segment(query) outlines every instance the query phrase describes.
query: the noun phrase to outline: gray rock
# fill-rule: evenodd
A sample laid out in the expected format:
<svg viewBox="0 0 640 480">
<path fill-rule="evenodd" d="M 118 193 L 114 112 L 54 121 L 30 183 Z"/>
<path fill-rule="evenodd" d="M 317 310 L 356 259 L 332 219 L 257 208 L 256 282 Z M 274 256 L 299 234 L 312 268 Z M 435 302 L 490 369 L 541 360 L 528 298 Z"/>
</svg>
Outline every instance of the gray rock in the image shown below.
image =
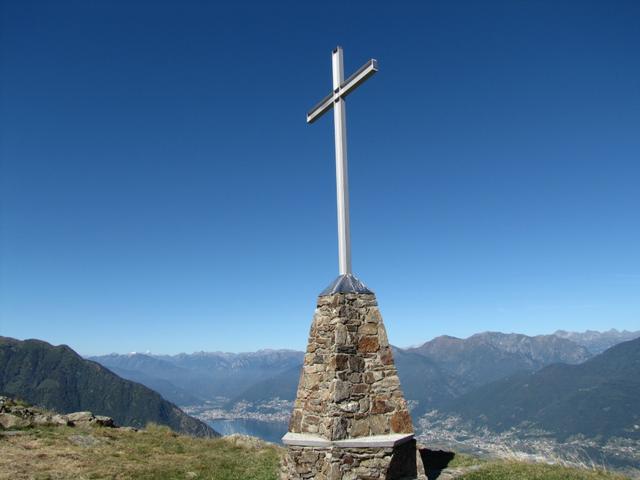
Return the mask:
<svg viewBox="0 0 640 480">
<path fill-rule="evenodd" d="M 113 428 L 116 427 L 114 420 L 110 417 L 106 416 L 97 415 L 94 420 L 95 424 L 100 426 Z"/>
<path fill-rule="evenodd" d="M 19 416 L 9 413 L 0 413 L 0 428 L 7 430 L 18 428 L 23 428 L 30 427 L 32 424 L 30 419 Z"/>
<path fill-rule="evenodd" d="M 77 423 L 90 422 L 94 421 L 95 418 L 92 412 L 86 411 L 82 411 L 80 412 L 76 412 L 70 413 L 66 415 L 67 419 L 75 424 Z"/>
<path fill-rule="evenodd" d="M 34 426 L 47 426 L 56 425 L 56 424 L 53 420 L 53 419 L 52 415 L 44 414 L 40 413 L 36 413 L 33 418 L 32 422 Z"/>
<path fill-rule="evenodd" d="M 74 425 L 72 421 L 70 421 L 66 415 L 56 414 L 51 417 L 51 420 L 53 425 L 66 426 L 72 426 Z"/>
</svg>

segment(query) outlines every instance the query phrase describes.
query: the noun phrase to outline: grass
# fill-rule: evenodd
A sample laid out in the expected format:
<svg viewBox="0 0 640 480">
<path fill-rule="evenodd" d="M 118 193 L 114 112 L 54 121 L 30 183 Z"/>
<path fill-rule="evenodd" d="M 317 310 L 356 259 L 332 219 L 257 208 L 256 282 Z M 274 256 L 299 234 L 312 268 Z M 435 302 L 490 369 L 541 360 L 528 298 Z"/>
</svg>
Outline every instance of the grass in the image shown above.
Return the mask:
<svg viewBox="0 0 640 480">
<path fill-rule="evenodd" d="M 277 480 L 282 449 L 258 440 L 234 439 L 200 439 L 176 434 L 166 427 L 151 425 L 141 432 L 88 426 L 66 427 L 42 427 L 25 430 L 14 436 L 0 436 L 0 480 L 32 479 L 36 480 L 59 479 L 95 480 L 102 479 L 125 480 L 131 479 L 150 480 L 204 479 L 211 480 Z M 462 480 L 622 480 L 627 477 L 596 470 L 576 469 L 562 466 L 510 461 L 482 460 L 466 454 L 456 454 L 448 464 L 446 470 L 459 472 L 454 478 Z"/>
<path fill-rule="evenodd" d="M 485 460 L 475 457 L 471 455 L 460 453 L 456 453 L 453 459 L 448 463 L 447 468 L 459 468 L 464 467 L 475 466 L 479 464 L 485 463 Z"/>
<path fill-rule="evenodd" d="M 628 478 L 621 475 L 609 473 L 603 470 L 578 466 L 569 466 L 561 464 L 529 463 L 512 459 L 494 459 L 480 458 L 471 455 L 435 450 L 422 449 L 420 452 L 428 478 L 438 478 L 442 472 L 444 478 L 466 480 L 622 480 Z"/>
<path fill-rule="evenodd" d="M 280 451 L 276 446 L 247 444 L 220 439 L 201 439 L 178 435 L 165 427 L 149 426 L 145 431 L 136 432 L 105 428 L 56 427 L 27 430 L 22 435 L 0 438 L 0 479 L 79 479 L 142 479 L 166 480 L 181 479 L 234 480 L 277 480 Z"/>
<path fill-rule="evenodd" d="M 623 476 L 602 471 L 571 468 L 567 467 L 534 463 L 510 462 L 489 462 L 472 471 L 461 476 L 459 480 L 623 480 L 627 478 Z"/>
</svg>

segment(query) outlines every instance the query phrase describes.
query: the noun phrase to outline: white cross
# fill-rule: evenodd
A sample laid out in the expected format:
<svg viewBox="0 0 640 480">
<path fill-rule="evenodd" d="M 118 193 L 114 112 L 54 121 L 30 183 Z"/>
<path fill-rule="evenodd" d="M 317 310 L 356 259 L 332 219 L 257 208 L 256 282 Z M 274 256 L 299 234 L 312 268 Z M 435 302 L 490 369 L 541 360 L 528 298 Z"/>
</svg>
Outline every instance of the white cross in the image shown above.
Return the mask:
<svg viewBox="0 0 640 480">
<path fill-rule="evenodd" d="M 351 258 L 349 208 L 347 151 L 346 134 L 346 111 L 345 98 L 378 70 L 376 59 L 371 59 L 345 81 L 344 79 L 343 50 L 339 45 L 332 53 L 333 91 L 312 108 L 307 115 L 307 123 L 312 123 L 332 108 L 334 109 L 334 119 L 336 167 L 337 201 L 339 260 L 339 269 L 340 275 L 352 275 Z"/>
</svg>

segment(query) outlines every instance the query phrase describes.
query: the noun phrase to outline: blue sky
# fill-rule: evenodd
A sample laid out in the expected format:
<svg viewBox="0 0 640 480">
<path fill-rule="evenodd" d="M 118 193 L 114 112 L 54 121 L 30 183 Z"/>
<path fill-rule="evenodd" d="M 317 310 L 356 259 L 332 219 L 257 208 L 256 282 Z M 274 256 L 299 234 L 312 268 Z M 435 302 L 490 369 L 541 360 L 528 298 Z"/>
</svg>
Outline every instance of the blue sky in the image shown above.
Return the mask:
<svg viewBox="0 0 640 480">
<path fill-rule="evenodd" d="M 546 333 L 559 329 L 640 329 L 640 55 L 640 1 L 512 1 L 332 2 L 67 1 L 45 2 L 0 0 L 0 335 L 67 343 L 82 354 L 152 350 L 161 354 L 205 350 L 247 351 L 265 347 L 304 349 L 317 294 L 337 275 L 334 150 L 332 116 L 306 126 L 304 113 L 331 89 L 330 53 L 337 43 L 344 47 L 347 75 L 374 56 L 381 70 L 347 101 L 354 272 L 376 293 L 392 343 L 405 347 L 441 334 L 464 336 L 486 330 Z"/>
</svg>

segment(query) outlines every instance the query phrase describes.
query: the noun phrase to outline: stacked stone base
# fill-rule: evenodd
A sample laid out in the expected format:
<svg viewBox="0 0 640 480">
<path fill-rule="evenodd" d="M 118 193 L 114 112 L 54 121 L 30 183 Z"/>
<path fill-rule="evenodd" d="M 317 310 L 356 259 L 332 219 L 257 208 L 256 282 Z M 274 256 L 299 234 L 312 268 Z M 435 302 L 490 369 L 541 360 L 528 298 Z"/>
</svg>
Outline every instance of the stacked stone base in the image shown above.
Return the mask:
<svg viewBox="0 0 640 480">
<path fill-rule="evenodd" d="M 281 475 L 281 480 L 412 480 L 417 478 L 416 455 L 416 440 L 412 440 L 393 447 L 363 448 L 288 446 L 286 455 L 284 456 Z"/>
<path fill-rule="evenodd" d="M 416 451 L 412 421 L 401 388 L 382 318 L 374 294 L 367 290 L 331 292 L 321 295 L 318 300 L 288 432 L 282 439 L 287 448 L 282 470 L 282 480 L 408 480 L 417 478 Z M 337 286 L 343 280 L 358 280 L 340 277 Z"/>
</svg>

